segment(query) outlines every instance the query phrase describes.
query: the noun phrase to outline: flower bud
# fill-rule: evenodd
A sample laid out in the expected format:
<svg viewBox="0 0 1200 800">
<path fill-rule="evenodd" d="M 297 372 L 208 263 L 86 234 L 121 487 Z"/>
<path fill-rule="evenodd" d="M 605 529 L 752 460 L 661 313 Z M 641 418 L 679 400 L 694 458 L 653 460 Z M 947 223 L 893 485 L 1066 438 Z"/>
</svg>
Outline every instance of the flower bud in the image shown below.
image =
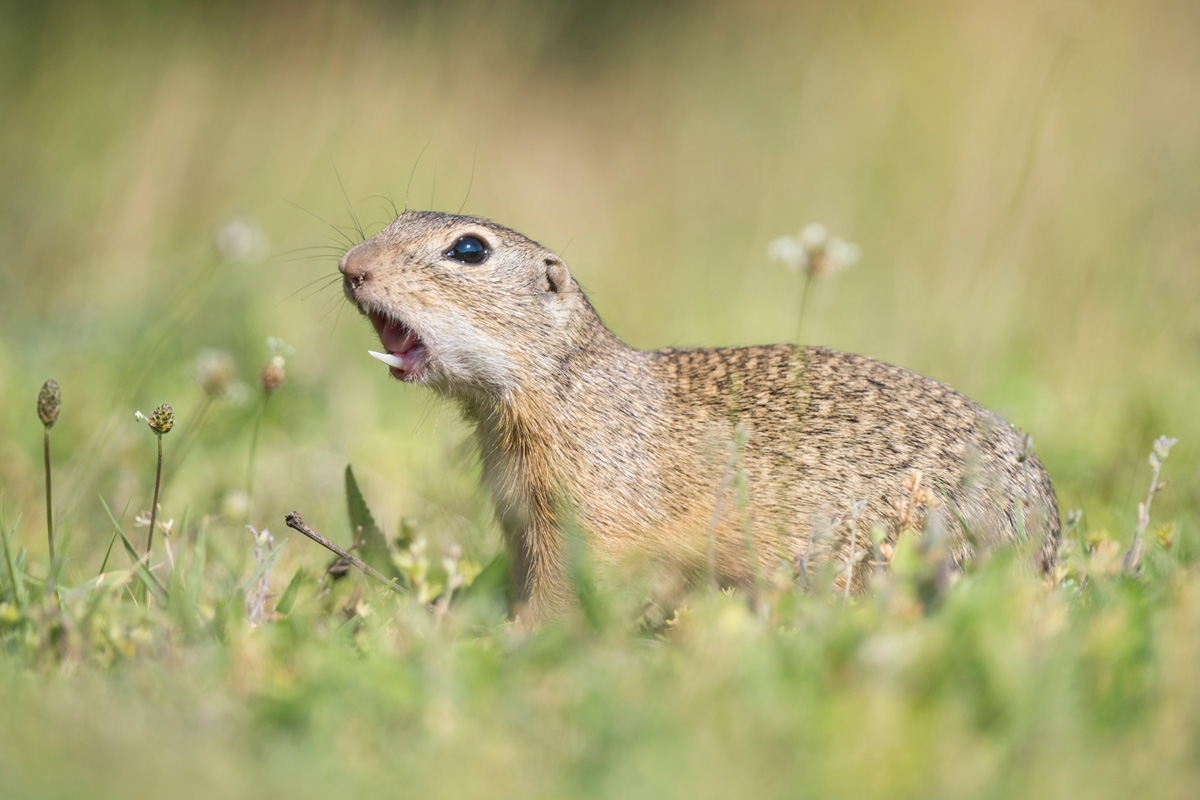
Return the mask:
<svg viewBox="0 0 1200 800">
<path fill-rule="evenodd" d="M 194 368 L 194 374 L 203 391 L 210 397 L 219 398 L 227 396 L 236 380 L 236 365 L 232 357 L 226 352 L 215 350 L 204 350 L 197 357 Z"/>
<path fill-rule="evenodd" d="M 157 407 L 151 415 L 148 420 L 149 427 L 158 435 L 162 435 L 167 433 L 172 429 L 175 420 L 172 408 L 169 404 L 164 403 Z"/>
<path fill-rule="evenodd" d="M 37 411 L 39 419 L 46 428 L 52 427 L 59 417 L 61 405 L 61 393 L 59 385 L 55 380 L 51 379 L 44 383 L 38 395 Z"/>
<path fill-rule="evenodd" d="M 266 363 L 262 369 L 259 376 L 259 383 L 262 388 L 267 394 L 271 394 L 280 388 L 285 378 L 284 362 L 283 358 L 279 356 L 275 356 Z"/>
</svg>

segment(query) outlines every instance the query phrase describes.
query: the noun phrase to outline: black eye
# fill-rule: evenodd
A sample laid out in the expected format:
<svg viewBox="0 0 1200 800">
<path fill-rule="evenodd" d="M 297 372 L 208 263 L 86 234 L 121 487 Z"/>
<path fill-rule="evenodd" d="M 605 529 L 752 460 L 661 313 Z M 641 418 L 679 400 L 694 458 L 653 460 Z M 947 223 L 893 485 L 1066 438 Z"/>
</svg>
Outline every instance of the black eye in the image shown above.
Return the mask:
<svg viewBox="0 0 1200 800">
<path fill-rule="evenodd" d="M 483 262 L 487 257 L 489 252 L 484 242 L 474 236 L 462 236 L 454 244 L 444 255 L 449 258 L 466 264 L 477 264 Z"/>
</svg>

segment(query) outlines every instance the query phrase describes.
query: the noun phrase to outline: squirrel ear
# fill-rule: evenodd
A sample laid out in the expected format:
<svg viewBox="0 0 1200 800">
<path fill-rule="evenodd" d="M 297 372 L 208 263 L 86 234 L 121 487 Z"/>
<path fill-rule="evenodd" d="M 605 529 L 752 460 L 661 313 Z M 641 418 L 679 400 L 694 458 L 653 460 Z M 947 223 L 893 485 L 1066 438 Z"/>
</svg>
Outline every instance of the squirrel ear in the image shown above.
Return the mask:
<svg viewBox="0 0 1200 800">
<path fill-rule="evenodd" d="M 553 254 L 546 254 L 543 259 L 544 272 L 543 281 L 543 287 L 545 291 L 553 293 L 563 293 L 571 291 L 573 286 L 568 268 L 563 260 Z"/>
</svg>

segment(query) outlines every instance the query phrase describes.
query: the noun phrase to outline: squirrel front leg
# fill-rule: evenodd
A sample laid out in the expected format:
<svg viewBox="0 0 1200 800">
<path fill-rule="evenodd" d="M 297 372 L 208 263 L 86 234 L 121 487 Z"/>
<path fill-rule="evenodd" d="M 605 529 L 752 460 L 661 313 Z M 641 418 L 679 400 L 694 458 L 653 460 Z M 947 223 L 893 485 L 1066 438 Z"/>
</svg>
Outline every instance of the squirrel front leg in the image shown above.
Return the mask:
<svg viewBox="0 0 1200 800">
<path fill-rule="evenodd" d="M 564 554 L 564 532 L 548 521 L 531 519 L 517 525 L 504 525 L 506 545 L 512 558 L 510 592 L 513 616 L 520 622 L 530 624 L 555 616 L 568 608 L 573 600 Z"/>
</svg>

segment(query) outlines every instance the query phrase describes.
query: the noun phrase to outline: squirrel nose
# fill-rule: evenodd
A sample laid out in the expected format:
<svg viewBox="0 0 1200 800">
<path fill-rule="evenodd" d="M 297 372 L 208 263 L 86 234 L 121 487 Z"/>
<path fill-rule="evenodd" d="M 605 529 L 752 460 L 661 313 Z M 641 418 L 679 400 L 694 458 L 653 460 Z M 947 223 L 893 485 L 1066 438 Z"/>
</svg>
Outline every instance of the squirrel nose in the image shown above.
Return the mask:
<svg viewBox="0 0 1200 800">
<path fill-rule="evenodd" d="M 347 283 L 355 287 L 359 286 L 371 278 L 371 267 L 375 260 L 376 248 L 371 242 L 363 242 L 346 251 L 341 258 L 338 266 L 340 271 L 345 277 Z"/>
</svg>

